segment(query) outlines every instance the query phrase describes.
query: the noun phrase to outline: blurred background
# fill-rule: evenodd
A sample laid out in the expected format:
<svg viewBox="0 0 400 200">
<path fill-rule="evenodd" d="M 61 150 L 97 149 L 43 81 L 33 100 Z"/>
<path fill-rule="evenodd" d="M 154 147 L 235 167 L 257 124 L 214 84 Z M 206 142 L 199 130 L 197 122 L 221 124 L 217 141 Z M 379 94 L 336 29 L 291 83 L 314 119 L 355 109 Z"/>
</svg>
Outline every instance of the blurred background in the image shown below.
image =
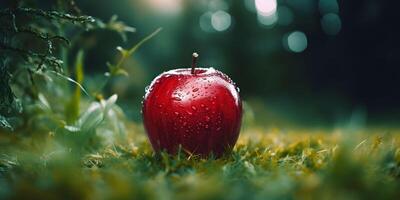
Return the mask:
<svg viewBox="0 0 400 200">
<path fill-rule="evenodd" d="M 93 77 L 85 82 L 89 88 L 99 82 L 107 68 L 106 62 L 117 60 L 116 46 L 130 47 L 159 27 L 163 28 L 162 32 L 142 47 L 124 66 L 131 76 L 115 79 L 107 90 L 108 94 L 117 93 L 120 97 L 119 103 L 130 119 L 140 122 L 141 118 L 140 109 L 145 86 L 158 74 L 171 69 L 190 66 L 192 51 L 200 53 L 199 66 L 213 67 L 229 75 L 240 86 L 242 98 L 246 101 L 246 118 L 267 126 L 319 126 L 330 127 L 351 125 L 400 125 L 400 32 L 398 28 L 399 8 L 395 2 L 375 0 L 355 0 L 349 1 L 327 0 L 120 0 L 116 1 L 100 0 L 96 1 L 82 0 L 77 2 L 83 13 L 101 18 L 106 21 L 116 14 L 120 20 L 136 28 L 136 33 L 129 34 L 126 42 L 116 33 L 107 31 L 85 41 L 83 45 L 87 56 L 85 60 L 85 72 Z"/>
</svg>

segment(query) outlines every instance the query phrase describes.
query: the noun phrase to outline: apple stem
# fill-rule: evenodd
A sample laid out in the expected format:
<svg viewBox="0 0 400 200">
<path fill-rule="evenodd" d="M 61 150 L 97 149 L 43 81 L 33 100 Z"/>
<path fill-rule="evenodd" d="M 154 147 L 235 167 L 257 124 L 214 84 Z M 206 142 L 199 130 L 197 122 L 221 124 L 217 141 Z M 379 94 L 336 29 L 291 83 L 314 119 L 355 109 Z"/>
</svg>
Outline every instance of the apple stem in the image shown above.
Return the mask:
<svg viewBox="0 0 400 200">
<path fill-rule="evenodd" d="M 195 75 L 195 69 L 197 66 L 196 67 L 197 63 L 197 59 L 199 55 L 195 52 L 192 54 L 192 63 L 191 74 Z"/>
</svg>

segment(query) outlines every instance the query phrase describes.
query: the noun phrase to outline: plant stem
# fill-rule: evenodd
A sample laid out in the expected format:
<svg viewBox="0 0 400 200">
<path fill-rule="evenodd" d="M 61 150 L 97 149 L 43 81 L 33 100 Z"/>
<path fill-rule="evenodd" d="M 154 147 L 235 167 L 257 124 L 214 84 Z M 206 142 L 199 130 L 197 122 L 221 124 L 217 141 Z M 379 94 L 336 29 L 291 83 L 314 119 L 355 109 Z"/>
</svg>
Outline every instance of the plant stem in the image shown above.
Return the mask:
<svg viewBox="0 0 400 200">
<path fill-rule="evenodd" d="M 191 68 L 192 66 L 191 70 L 191 74 L 195 75 L 195 69 L 197 66 L 196 67 L 197 63 L 197 59 L 199 55 L 195 52 L 192 54 L 192 64 Z"/>
</svg>

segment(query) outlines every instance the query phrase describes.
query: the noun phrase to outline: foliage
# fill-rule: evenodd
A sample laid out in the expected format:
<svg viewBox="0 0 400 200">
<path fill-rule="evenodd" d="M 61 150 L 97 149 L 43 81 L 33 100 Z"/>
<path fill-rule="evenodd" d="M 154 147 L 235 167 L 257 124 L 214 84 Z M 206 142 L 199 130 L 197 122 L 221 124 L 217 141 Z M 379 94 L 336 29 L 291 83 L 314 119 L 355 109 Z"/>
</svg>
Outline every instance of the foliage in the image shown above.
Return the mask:
<svg viewBox="0 0 400 200">
<path fill-rule="evenodd" d="M 48 199 L 60 197 L 78 199 L 237 199 L 395 199 L 399 196 L 400 146 L 398 132 L 382 134 L 374 134 L 382 131 L 356 133 L 341 131 L 330 133 L 319 131 L 288 131 L 272 130 L 267 132 L 257 129 L 250 129 L 242 134 L 233 152 L 220 159 L 191 157 L 186 157 L 183 153 L 172 157 L 164 153 L 157 155 L 153 153 L 140 127 L 135 124 L 130 124 L 128 135 L 125 140 L 120 140 L 104 149 L 94 150 L 78 156 L 62 146 L 51 136 L 46 137 L 40 142 L 33 139 L 23 143 L 15 143 L 2 137 L 3 147 L 0 162 L 0 197 L 5 198 L 29 198 L 33 193 L 37 199 Z"/>
<path fill-rule="evenodd" d="M 33 3 L 27 0 L 25 1 L 13 1 L 11 6 L 0 11 L 0 54 L 0 80 L 1 84 L 0 93 L 0 127 L 11 130 L 19 124 L 11 124 L 12 118 L 17 118 L 21 121 L 19 114 L 22 112 L 22 107 L 32 106 L 32 102 L 39 100 L 40 93 L 43 92 L 43 88 L 39 87 L 38 79 L 52 81 L 51 75 L 56 75 L 54 78 L 66 80 L 75 84 L 82 90 L 82 80 L 75 81 L 70 76 L 69 72 L 72 67 L 68 63 L 68 55 L 72 52 L 67 48 L 76 45 L 83 33 L 93 32 L 98 29 L 106 29 L 118 32 L 125 41 L 126 39 L 126 32 L 135 32 L 135 29 L 126 25 L 122 22 L 118 21 L 116 16 L 112 17 L 109 22 L 105 23 L 100 20 L 90 16 L 83 15 L 73 0 L 65 1 L 54 1 L 55 10 L 45 10 L 38 8 L 28 7 Z M 66 93 L 70 92 L 64 82 L 54 86 L 54 90 L 58 88 Z M 73 121 L 78 115 L 76 105 L 75 106 L 75 113 L 68 113 L 67 120 L 69 122 Z M 72 95 L 75 99 L 74 103 L 78 103 L 79 93 L 75 90 L 74 95 Z M 82 59 L 82 55 L 78 54 L 78 59 Z M 82 63 L 81 66 L 75 66 L 83 68 Z"/>
</svg>

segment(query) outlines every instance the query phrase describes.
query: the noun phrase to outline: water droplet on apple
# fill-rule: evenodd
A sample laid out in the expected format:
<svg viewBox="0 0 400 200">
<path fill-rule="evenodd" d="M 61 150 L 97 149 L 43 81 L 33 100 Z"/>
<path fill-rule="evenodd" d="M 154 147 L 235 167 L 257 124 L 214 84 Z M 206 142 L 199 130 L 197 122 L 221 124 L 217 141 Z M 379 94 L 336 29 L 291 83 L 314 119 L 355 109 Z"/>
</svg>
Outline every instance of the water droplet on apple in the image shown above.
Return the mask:
<svg viewBox="0 0 400 200">
<path fill-rule="evenodd" d="M 178 112 L 174 112 L 174 113 L 177 117 L 179 114 Z"/>
<path fill-rule="evenodd" d="M 192 110 L 196 111 L 198 109 L 194 106 L 190 107 L 192 108 Z"/>
<path fill-rule="evenodd" d="M 205 119 L 208 123 L 210 121 L 210 117 L 208 116 L 206 116 Z"/>
<path fill-rule="evenodd" d="M 205 128 L 208 129 L 209 127 L 208 123 L 207 125 L 206 123 Z"/>
<path fill-rule="evenodd" d="M 206 106 L 203 104 L 199 105 L 203 108 Z"/>
<path fill-rule="evenodd" d="M 171 98 L 175 101 L 181 101 L 182 99 L 176 96 Z"/>
<path fill-rule="evenodd" d="M 162 108 L 162 105 L 160 104 L 157 106 L 160 108 Z"/>
<path fill-rule="evenodd" d="M 219 127 L 215 130 L 219 131 L 223 128 Z"/>
<path fill-rule="evenodd" d="M 191 91 L 193 92 L 197 92 L 199 89 L 200 88 L 195 88 Z"/>
</svg>

